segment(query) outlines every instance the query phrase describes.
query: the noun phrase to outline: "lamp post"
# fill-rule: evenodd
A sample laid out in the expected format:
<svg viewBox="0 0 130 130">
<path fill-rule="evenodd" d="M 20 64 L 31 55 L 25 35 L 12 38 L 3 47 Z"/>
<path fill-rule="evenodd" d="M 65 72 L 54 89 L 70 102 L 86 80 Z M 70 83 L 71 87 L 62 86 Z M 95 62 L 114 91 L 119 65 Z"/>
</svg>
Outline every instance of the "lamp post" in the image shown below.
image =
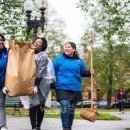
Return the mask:
<svg viewBox="0 0 130 130">
<path fill-rule="evenodd" d="M 34 40 L 35 40 L 37 36 L 37 31 L 40 26 L 43 33 L 44 27 L 45 17 L 44 16 L 46 8 L 47 2 L 46 0 L 38 0 L 38 7 L 41 12 L 41 16 L 39 20 L 38 20 L 36 16 L 35 15 L 35 19 L 31 20 L 31 15 L 34 15 L 32 13 L 35 7 L 34 2 L 33 4 L 32 0 L 26 0 L 24 4 L 24 8 L 26 12 L 26 16 L 27 18 L 26 22 L 27 26 L 27 34 L 28 36 L 30 32 L 33 28 Z"/>
</svg>

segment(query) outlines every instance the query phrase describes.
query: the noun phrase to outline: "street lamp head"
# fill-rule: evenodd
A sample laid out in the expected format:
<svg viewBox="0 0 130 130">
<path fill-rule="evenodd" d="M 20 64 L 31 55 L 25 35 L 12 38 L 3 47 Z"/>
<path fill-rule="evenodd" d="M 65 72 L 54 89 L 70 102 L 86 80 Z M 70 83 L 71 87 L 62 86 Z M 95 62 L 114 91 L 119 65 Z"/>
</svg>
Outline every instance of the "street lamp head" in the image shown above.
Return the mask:
<svg viewBox="0 0 130 130">
<path fill-rule="evenodd" d="M 35 7 L 33 2 L 31 1 L 33 0 L 26 0 L 24 4 L 24 8 L 26 12 L 30 11 L 31 13 L 33 11 Z"/>
<path fill-rule="evenodd" d="M 47 0 L 38 0 L 38 8 L 43 11 L 45 11 L 47 6 Z"/>
<path fill-rule="evenodd" d="M 24 7 L 24 8 L 26 12 L 27 21 L 26 19 L 27 27 L 27 32 L 28 36 L 31 30 L 32 29 L 33 29 L 34 39 L 35 40 L 37 36 L 38 29 L 40 26 L 43 33 L 45 21 L 45 16 L 44 18 L 46 8 L 47 6 L 47 0 L 37 0 L 39 10 L 41 11 L 41 15 L 40 19 L 38 19 L 35 17 L 36 18 L 32 20 L 31 17 L 31 16 L 35 14 L 31 12 L 33 11 L 35 7 L 33 2 L 31 1 L 33 0 L 25 0 Z"/>
</svg>

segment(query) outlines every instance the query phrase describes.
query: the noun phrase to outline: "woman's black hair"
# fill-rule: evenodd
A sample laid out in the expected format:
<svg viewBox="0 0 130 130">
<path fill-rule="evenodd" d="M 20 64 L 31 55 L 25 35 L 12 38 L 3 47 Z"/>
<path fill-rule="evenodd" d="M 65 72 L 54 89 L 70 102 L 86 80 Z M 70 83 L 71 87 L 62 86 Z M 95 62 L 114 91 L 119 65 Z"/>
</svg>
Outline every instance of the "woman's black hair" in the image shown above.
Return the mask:
<svg viewBox="0 0 130 130">
<path fill-rule="evenodd" d="M 7 53 L 7 47 L 6 49 L 5 44 L 2 50 L 3 52 Z M 5 38 L 3 34 L 0 34 L 0 38 L 1 37 L 4 42 L 5 40 Z M 4 43 L 3 42 L 3 44 L 4 44 Z"/>
<path fill-rule="evenodd" d="M 5 40 L 5 38 L 3 34 L 0 34 L 0 38 L 1 37 L 4 42 Z"/>
<path fill-rule="evenodd" d="M 42 37 L 37 37 L 36 41 L 37 39 L 41 39 L 43 44 L 42 45 L 42 51 L 45 51 L 47 48 L 47 42 L 46 38 Z"/>
<path fill-rule="evenodd" d="M 71 42 L 67 42 L 66 44 L 70 44 L 71 45 L 74 50 L 75 48 L 75 51 L 73 55 L 73 58 L 78 59 L 79 59 L 79 56 L 77 51 L 76 50 L 76 44 L 75 43 L 70 41 Z M 64 55 L 66 54 L 64 53 L 63 53 Z"/>
</svg>

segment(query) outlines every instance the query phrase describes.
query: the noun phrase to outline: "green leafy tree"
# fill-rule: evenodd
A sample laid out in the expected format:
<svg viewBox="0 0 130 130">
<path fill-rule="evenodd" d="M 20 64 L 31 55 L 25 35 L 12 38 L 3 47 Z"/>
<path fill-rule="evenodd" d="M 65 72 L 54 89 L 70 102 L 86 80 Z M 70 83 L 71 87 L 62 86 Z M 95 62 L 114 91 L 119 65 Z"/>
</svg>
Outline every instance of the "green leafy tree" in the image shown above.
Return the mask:
<svg viewBox="0 0 130 130">
<path fill-rule="evenodd" d="M 126 71 L 126 66 L 123 65 L 123 63 L 121 60 L 122 64 L 121 62 L 119 67 L 119 61 L 117 60 L 116 54 L 120 54 L 120 53 L 117 48 L 119 48 L 123 50 L 118 44 L 122 46 L 125 44 L 122 44 L 128 42 L 129 36 L 129 29 L 128 31 L 129 26 L 129 22 L 130 12 L 129 7 L 130 1 L 128 0 L 123 1 L 117 0 L 110 1 L 102 0 L 95 1 L 85 0 L 80 0 L 80 2 L 79 7 L 83 10 L 91 17 L 93 22 L 92 23 L 90 27 L 94 29 L 94 33 L 96 33 L 96 36 L 100 37 L 100 38 L 99 42 L 102 43 L 98 48 L 100 48 L 100 49 L 100 51 L 98 50 L 95 52 L 99 51 L 98 61 L 95 66 L 99 67 L 97 69 L 101 72 L 97 73 L 98 77 L 100 76 L 101 78 L 97 78 L 96 79 L 97 84 L 101 86 L 104 88 L 103 86 L 105 86 L 107 94 L 108 108 L 110 108 L 111 104 L 112 91 L 114 87 L 115 83 L 115 80 L 119 78 L 120 76 L 123 77 Z M 117 87 L 120 87 L 121 83 L 120 85 Z M 102 49 L 99 47 L 104 48 Z"/>
<path fill-rule="evenodd" d="M 12 39 L 16 39 L 21 37 L 23 33 L 24 35 L 25 33 L 25 26 L 26 28 L 24 20 L 25 18 L 23 14 L 24 13 L 23 6 L 23 2 L 18 0 L 3 0 L 3 1 L 1 0 L 0 7 L 0 25 L 1 25 L 0 29 L 1 33 L 5 34 L 10 40 L 10 38 Z"/>
</svg>

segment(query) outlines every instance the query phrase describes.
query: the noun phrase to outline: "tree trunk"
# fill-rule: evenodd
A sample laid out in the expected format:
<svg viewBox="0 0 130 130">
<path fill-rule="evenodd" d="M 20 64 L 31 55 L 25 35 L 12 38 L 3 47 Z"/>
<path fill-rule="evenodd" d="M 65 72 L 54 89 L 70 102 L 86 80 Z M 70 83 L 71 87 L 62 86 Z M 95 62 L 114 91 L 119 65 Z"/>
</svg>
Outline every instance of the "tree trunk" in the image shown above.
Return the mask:
<svg viewBox="0 0 130 130">
<path fill-rule="evenodd" d="M 107 91 L 107 99 L 108 105 L 107 103 L 107 108 L 111 108 L 111 103 L 112 91 L 113 77 L 113 68 L 111 64 L 110 65 L 110 71 L 108 79 L 109 80 L 108 83 L 109 83 Z"/>
<path fill-rule="evenodd" d="M 108 109 L 111 108 L 111 101 L 112 93 L 113 79 L 113 47 L 110 41 L 109 42 L 109 50 L 108 48 L 109 52 L 110 56 L 109 54 L 110 58 L 110 60 L 108 64 L 109 64 L 108 78 L 108 82 L 107 95 L 107 103 L 108 101 L 107 107 Z"/>
</svg>

